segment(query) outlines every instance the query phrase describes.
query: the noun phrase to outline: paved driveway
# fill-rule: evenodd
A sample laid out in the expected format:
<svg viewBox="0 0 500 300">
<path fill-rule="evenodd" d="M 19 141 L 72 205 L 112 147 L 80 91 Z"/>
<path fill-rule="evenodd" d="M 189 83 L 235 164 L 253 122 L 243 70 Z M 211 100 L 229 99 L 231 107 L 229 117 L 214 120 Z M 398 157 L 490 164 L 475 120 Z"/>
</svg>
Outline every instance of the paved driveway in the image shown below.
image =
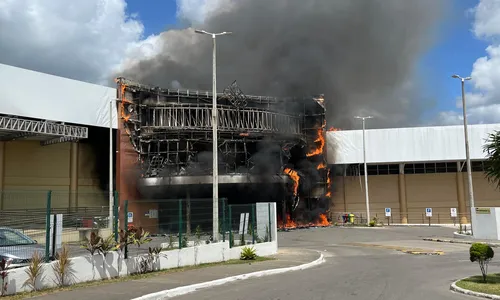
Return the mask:
<svg viewBox="0 0 500 300">
<path fill-rule="evenodd" d="M 450 292 L 448 287 L 452 281 L 479 272 L 478 266 L 468 262 L 468 245 L 437 243 L 423 241 L 422 237 L 437 236 L 452 236 L 452 230 L 444 228 L 425 228 L 419 227 L 399 228 L 337 228 L 315 229 L 279 233 L 280 246 L 312 249 L 322 251 L 326 257 L 326 263 L 316 268 L 274 276 L 252 279 L 201 291 L 176 298 L 182 300 L 216 299 L 221 300 L 251 300 L 280 299 L 284 300 L 349 299 L 412 300 L 433 299 L 470 299 L 472 298 Z M 404 253 L 397 250 L 417 248 L 423 250 L 432 250 L 444 251 L 443 255 L 437 256 L 415 255 Z M 499 267 L 495 264 L 490 271 Z"/>
</svg>

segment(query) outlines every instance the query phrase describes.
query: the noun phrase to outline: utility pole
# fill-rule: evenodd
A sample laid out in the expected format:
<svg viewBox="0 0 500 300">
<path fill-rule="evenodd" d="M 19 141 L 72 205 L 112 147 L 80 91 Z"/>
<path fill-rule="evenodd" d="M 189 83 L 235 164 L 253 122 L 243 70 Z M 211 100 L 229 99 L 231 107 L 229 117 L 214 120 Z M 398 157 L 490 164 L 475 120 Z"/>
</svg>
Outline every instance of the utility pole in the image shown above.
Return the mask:
<svg viewBox="0 0 500 300">
<path fill-rule="evenodd" d="M 460 76 L 455 74 L 456 75 L 452 75 L 452 78 L 459 79 L 461 82 L 462 104 L 463 108 L 463 119 L 464 133 L 465 143 L 466 163 L 467 167 L 468 189 L 468 194 L 471 217 L 470 219 L 471 227 L 471 231 L 473 235 L 472 222 L 472 211 L 475 207 L 474 198 L 472 176 L 472 170 L 471 166 L 469 144 L 468 133 L 468 129 L 466 109 L 465 86 L 465 81 L 471 80 L 471 77 L 466 77 L 464 78 Z"/>
<path fill-rule="evenodd" d="M 109 130 L 109 216 L 108 225 L 111 230 L 113 230 L 114 200 L 114 195 L 113 188 L 114 190 L 113 177 L 113 100 L 110 100 L 109 105 L 109 123 L 110 121 Z"/>
<path fill-rule="evenodd" d="M 361 119 L 362 121 L 362 126 L 363 146 L 363 151 L 364 171 L 365 191 L 366 210 L 367 216 L 367 223 L 371 222 L 370 221 L 370 214 L 369 195 L 368 178 L 367 171 L 366 150 L 365 131 L 365 127 L 366 119 L 370 119 L 374 117 L 371 116 L 355 116 L 356 119 Z"/>
<path fill-rule="evenodd" d="M 218 118 L 217 107 L 216 64 L 216 36 L 231 34 L 231 32 L 211 33 L 204 30 L 195 30 L 196 33 L 208 35 L 212 37 L 213 47 L 212 56 L 213 54 L 213 76 L 212 80 L 213 82 L 212 91 L 213 95 L 212 96 L 213 100 L 212 105 L 212 120 L 213 142 L 213 241 L 215 242 L 219 240 L 219 215 L 218 202 L 219 198 L 218 193 Z"/>
</svg>

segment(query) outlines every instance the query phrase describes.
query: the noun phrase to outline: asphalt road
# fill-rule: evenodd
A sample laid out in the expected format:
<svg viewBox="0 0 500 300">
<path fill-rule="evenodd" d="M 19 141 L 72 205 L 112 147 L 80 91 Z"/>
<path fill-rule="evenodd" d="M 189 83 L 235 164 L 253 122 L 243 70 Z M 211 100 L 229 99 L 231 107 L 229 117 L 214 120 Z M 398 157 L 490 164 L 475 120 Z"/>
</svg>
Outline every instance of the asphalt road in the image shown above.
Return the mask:
<svg viewBox="0 0 500 300">
<path fill-rule="evenodd" d="M 396 300 L 449 299 L 473 299 L 464 295 L 452 293 L 448 288 L 452 281 L 480 272 L 479 267 L 468 260 L 468 245 L 437 243 L 421 241 L 423 237 L 438 236 L 451 236 L 453 229 L 412 227 L 414 228 L 383 228 L 379 229 L 361 228 L 337 228 L 315 229 L 279 233 L 280 246 L 319 250 L 326 256 L 326 262 L 315 268 L 278 275 L 242 281 L 197 292 L 176 298 L 182 300 L 216 299 L 221 300 L 275 300 L 364 299 Z M 394 250 L 394 247 L 444 251 L 444 255 L 436 256 L 413 255 Z M 496 262 L 490 269 L 499 268 Z M 366 243 L 361 245 L 351 243 Z"/>
</svg>

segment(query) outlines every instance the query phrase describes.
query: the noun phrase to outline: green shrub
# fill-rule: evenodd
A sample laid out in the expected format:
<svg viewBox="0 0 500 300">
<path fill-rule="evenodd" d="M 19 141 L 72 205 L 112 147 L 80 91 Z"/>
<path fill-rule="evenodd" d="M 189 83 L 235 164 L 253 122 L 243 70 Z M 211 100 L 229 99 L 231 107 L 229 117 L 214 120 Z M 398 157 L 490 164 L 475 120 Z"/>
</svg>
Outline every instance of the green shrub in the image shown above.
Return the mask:
<svg viewBox="0 0 500 300">
<path fill-rule="evenodd" d="M 257 257 L 256 251 L 254 247 L 243 247 L 241 251 L 240 258 L 242 260 L 255 260 Z"/>
<path fill-rule="evenodd" d="M 480 267 L 482 273 L 483 283 L 487 281 L 488 264 L 494 256 L 494 252 L 491 246 L 481 243 L 473 243 L 470 248 L 469 252 L 470 254 L 470 259 L 472 263 L 477 261 Z"/>
<path fill-rule="evenodd" d="M 369 222 L 369 226 L 371 227 L 375 227 L 376 223 L 373 219 L 372 221 Z"/>
</svg>

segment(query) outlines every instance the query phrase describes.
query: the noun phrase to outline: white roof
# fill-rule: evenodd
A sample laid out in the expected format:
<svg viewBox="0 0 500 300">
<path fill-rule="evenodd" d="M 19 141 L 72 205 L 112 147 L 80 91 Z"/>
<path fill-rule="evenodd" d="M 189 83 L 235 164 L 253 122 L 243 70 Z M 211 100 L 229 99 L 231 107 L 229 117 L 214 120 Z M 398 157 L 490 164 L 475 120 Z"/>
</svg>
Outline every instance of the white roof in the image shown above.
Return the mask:
<svg viewBox="0 0 500 300">
<path fill-rule="evenodd" d="M 375 163 L 379 164 L 386 163 L 419 162 L 448 161 L 458 161 L 465 160 L 464 126 L 437 126 L 433 127 L 399 128 L 393 129 L 370 129 L 365 131 L 367 163 Z M 352 164 L 363 163 L 363 147 L 362 130 L 349 130 L 347 131 L 333 131 L 327 132 L 327 160 L 329 164 Z M 483 148 L 488 134 L 500 129 L 500 124 L 468 125 L 470 155 L 472 160 L 482 160 L 486 158 Z"/>
<path fill-rule="evenodd" d="M 0 113 L 5 114 L 47 120 L 102 127 L 109 127 L 110 118 L 109 113 L 110 106 L 109 101 L 116 99 L 116 89 L 83 82 L 0 64 Z M 116 101 L 114 101 L 115 109 L 113 109 L 113 127 L 117 129 L 116 108 Z"/>
</svg>

